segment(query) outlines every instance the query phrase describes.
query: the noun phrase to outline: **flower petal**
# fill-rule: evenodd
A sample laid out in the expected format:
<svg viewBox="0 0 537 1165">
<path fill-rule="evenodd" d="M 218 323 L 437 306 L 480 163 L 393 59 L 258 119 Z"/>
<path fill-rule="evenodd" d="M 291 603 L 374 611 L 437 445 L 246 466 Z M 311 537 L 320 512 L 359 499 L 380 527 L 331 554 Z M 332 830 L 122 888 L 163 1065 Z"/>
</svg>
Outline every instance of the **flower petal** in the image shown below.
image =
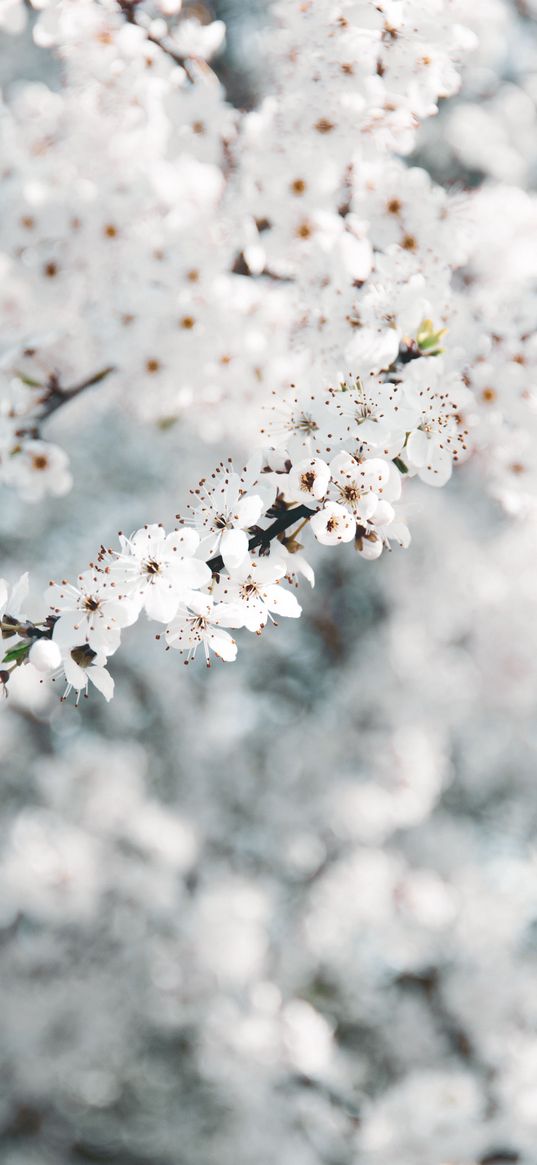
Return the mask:
<svg viewBox="0 0 537 1165">
<path fill-rule="evenodd" d="M 114 681 L 112 677 L 104 667 L 97 666 L 93 666 L 88 669 L 88 678 L 95 686 L 108 702 L 111 700 L 114 690 Z"/>
<path fill-rule="evenodd" d="M 245 531 L 241 529 L 235 529 L 231 530 L 225 530 L 222 536 L 220 550 L 225 565 L 228 570 L 233 570 L 239 567 L 248 554 L 248 537 Z"/>
</svg>

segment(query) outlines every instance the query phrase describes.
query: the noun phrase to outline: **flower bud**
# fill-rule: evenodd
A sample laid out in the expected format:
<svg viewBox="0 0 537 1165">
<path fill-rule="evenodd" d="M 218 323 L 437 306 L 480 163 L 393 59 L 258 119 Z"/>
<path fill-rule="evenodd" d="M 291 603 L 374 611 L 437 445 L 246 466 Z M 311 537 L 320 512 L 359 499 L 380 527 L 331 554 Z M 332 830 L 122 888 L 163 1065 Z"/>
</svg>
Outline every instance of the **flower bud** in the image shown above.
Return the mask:
<svg viewBox="0 0 537 1165">
<path fill-rule="evenodd" d="M 56 670 L 61 664 L 61 654 L 59 646 L 50 639 L 38 639 L 32 646 L 29 653 L 29 657 L 30 661 L 39 672 L 46 673 L 50 673 Z"/>
</svg>

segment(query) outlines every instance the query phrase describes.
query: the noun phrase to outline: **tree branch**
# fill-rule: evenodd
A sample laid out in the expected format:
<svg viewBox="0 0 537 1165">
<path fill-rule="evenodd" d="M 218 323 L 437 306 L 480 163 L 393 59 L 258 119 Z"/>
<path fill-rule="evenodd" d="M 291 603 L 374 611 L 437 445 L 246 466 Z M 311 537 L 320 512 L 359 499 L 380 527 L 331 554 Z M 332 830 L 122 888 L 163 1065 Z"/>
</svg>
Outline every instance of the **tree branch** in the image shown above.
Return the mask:
<svg viewBox="0 0 537 1165">
<path fill-rule="evenodd" d="M 58 409 L 81 394 L 87 389 L 100 383 L 116 369 L 110 365 L 72 388 L 62 389 L 56 377 L 51 377 L 41 401 L 42 407 L 38 420 L 41 422 L 47 419 Z"/>
<path fill-rule="evenodd" d="M 248 546 L 250 551 L 258 547 L 265 548 L 277 537 L 299 521 L 307 521 L 315 511 L 304 505 L 300 505 L 283 511 L 266 530 L 257 530 L 250 539 Z M 24 652 L 25 661 L 32 641 L 38 639 L 52 639 L 56 617 L 48 616 L 44 624 L 39 626 L 29 621 L 22 623 L 4 614 L 4 621 L 0 623 L 0 638 L 17 634 L 27 641 Z M 218 575 L 224 568 L 223 558 L 219 555 L 209 560 L 207 564 L 214 575 Z M 7 685 L 12 669 L 8 670 L 0 670 L 0 691 L 6 693 Z M 23 661 L 22 656 L 20 660 L 13 660 L 13 669 Z M 78 387 L 78 391 L 83 391 L 84 386 L 88 388 L 90 381 Z M 2 662 L 11 662 L 8 658 Z"/>
<path fill-rule="evenodd" d="M 249 541 L 249 551 L 259 546 L 264 547 L 295 523 L 304 518 L 309 518 L 315 511 L 303 505 L 285 511 L 265 530 L 258 530 Z M 213 574 L 218 574 L 224 567 L 223 558 L 219 555 L 206 562 Z"/>
</svg>

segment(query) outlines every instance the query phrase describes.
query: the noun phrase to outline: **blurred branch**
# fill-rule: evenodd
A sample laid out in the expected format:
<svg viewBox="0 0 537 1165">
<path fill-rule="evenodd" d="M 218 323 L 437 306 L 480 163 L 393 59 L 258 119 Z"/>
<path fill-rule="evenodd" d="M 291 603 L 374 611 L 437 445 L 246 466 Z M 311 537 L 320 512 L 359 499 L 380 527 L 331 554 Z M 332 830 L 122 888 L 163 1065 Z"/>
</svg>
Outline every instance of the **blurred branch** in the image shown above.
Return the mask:
<svg viewBox="0 0 537 1165">
<path fill-rule="evenodd" d="M 57 375 L 53 373 L 50 377 L 40 401 L 41 409 L 38 418 L 41 422 L 47 419 L 56 411 L 80 395 L 88 389 L 100 383 L 115 370 L 114 366 L 109 366 L 76 385 L 69 388 L 62 388 Z"/>
<path fill-rule="evenodd" d="M 213 71 L 205 60 L 192 54 L 185 55 L 181 53 L 170 44 L 166 38 L 160 37 L 151 32 L 145 25 L 140 23 L 137 17 L 137 9 L 141 0 L 116 0 L 118 6 L 128 23 L 132 24 L 142 29 L 148 41 L 158 47 L 178 65 L 182 67 L 189 81 L 194 84 L 196 78 L 191 68 L 192 63 L 203 73 L 207 76 L 216 77 Z"/>
</svg>

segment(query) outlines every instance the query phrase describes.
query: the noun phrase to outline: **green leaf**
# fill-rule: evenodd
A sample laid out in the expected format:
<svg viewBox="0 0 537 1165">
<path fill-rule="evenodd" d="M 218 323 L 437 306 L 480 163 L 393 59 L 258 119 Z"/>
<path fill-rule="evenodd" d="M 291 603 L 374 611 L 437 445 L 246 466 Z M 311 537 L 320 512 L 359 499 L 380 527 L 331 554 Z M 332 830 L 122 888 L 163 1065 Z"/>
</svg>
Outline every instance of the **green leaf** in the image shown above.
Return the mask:
<svg viewBox="0 0 537 1165">
<path fill-rule="evenodd" d="M 44 387 L 43 383 L 31 377 L 26 374 L 19 371 L 16 374 L 19 379 L 27 386 L 34 388 L 42 388 Z"/>
<path fill-rule="evenodd" d="M 442 354 L 444 350 L 440 346 L 440 341 L 447 332 L 447 328 L 441 328 L 435 329 L 432 319 L 423 320 L 417 332 L 416 341 L 421 352 L 425 354 L 433 356 Z"/>
<path fill-rule="evenodd" d="M 402 474 L 408 474 L 408 468 L 404 462 L 398 457 L 393 458 L 393 463 Z"/>
<path fill-rule="evenodd" d="M 23 643 L 16 646 L 8 651 L 4 657 L 2 662 L 6 663 L 13 662 L 17 662 L 23 659 L 29 652 L 31 644 L 29 643 Z"/>
</svg>

